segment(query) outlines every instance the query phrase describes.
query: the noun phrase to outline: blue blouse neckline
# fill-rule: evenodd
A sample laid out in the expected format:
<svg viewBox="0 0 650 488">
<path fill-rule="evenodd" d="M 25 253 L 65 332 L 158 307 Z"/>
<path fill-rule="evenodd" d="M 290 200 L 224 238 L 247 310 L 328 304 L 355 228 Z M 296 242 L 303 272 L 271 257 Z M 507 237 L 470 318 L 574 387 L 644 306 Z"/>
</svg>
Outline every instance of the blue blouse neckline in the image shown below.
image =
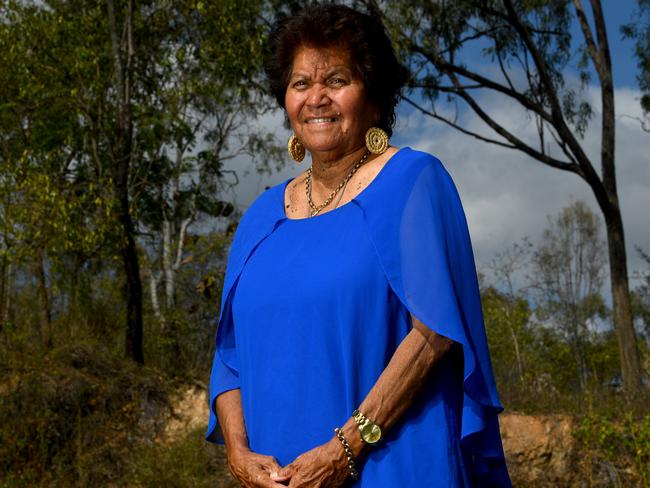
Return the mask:
<svg viewBox="0 0 650 488">
<path fill-rule="evenodd" d="M 360 198 L 362 198 L 373 191 L 373 188 L 377 186 L 385 175 L 383 174 L 388 172 L 390 166 L 393 160 L 397 159 L 410 150 L 410 147 L 406 146 L 398 149 L 396 153 L 391 156 L 380 170 L 370 182 L 353 198 L 348 202 L 340 206 L 328 211 L 312 217 L 296 218 L 289 218 L 286 213 L 285 206 L 285 195 L 288 184 L 296 178 L 290 178 L 280 185 L 281 191 L 278 192 L 280 196 L 280 219 L 288 221 L 314 221 L 323 218 L 329 214 L 339 213 L 344 209 Z"/>
</svg>

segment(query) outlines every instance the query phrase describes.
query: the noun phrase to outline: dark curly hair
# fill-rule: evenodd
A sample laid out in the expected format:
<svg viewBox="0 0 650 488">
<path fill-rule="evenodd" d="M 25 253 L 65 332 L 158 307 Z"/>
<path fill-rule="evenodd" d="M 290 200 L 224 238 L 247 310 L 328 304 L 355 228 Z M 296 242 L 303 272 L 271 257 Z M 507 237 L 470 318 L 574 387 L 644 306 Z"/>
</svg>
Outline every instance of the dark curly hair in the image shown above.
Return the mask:
<svg viewBox="0 0 650 488">
<path fill-rule="evenodd" d="M 285 109 L 285 94 L 291 72 L 294 55 L 299 47 L 304 46 L 319 48 L 339 47 L 349 51 L 354 69 L 363 81 L 369 100 L 379 108 L 380 117 L 376 124 L 390 135 L 395 122 L 395 108 L 399 100 L 400 92 L 408 77 L 408 71 L 397 59 L 383 25 L 377 18 L 357 11 L 347 6 L 329 4 L 307 8 L 277 23 L 270 34 L 265 66 L 270 91 L 281 107 Z"/>
</svg>

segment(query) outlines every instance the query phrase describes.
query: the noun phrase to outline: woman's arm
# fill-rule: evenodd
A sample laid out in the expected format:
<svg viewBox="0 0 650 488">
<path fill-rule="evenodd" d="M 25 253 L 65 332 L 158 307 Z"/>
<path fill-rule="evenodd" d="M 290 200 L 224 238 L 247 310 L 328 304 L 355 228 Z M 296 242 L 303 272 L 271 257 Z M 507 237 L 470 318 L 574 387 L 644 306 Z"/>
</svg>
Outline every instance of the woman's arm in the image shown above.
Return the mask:
<svg viewBox="0 0 650 488">
<path fill-rule="evenodd" d="M 383 437 L 411 405 L 430 372 L 452 345 L 453 341 L 434 332 L 412 315 L 413 328 L 401 342 L 388 364 L 366 397 L 358 408 L 363 414 L 381 427 Z M 327 443 L 302 455 L 270 478 L 280 481 L 292 480 L 290 486 L 320 486 L 334 479 L 340 483 L 347 475 L 347 461 L 344 455 L 342 445 L 335 435 Z M 355 458 L 359 458 L 369 448 L 361 439 L 360 432 L 354 419 L 350 417 L 342 429 Z"/>
<path fill-rule="evenodd" d="M 225 392 L 217 396 L 216 400 L 216 407 L 218 422 L 223 434 L 227 453 L 239 449 L 248 449 L 249 447 L 243 414 L 240 389 L 236 388 Z"/>
<path fill-rule="evenodd" d="M 221 393 L 215 400 L 218 420 L 224 437 L 229 468 L 234 477 L 245 487 L 265 487 L 276 488 L 285 486 L 270 479 L 270 473 L 281 468 L 273 457 L 256 453 L 250 450 L 244 421 L 240 389 L 238 388 Z"/>
<path fill-rule="evenodd" d="M 394 353 L 390 361 L 358 409 L 368 418 L 381 427 L 383 437 L 411 405 L 430 372 L 452 345 L 453 341 L 436 333 L 412 315 L 413 328 L 400 344 Z M 360 432 L 354 419 L 350 417 L 342 429 L 353 453 L 357 457 L 365 452 L 370 447 L 361 440 Z M 339 442 L 337 438 L 332 439 Z"/>
</svg>

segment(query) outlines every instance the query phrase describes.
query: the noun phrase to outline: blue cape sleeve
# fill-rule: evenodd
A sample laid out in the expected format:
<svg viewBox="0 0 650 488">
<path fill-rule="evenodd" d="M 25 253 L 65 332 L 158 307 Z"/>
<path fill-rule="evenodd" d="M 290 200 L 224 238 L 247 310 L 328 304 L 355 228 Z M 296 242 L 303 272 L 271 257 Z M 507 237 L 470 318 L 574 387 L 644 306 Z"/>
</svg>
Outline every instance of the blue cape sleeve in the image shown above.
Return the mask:
<svg viewBox="0 0 650 488">
<path fill-rule="evenodd" d="M 462 345 L 464 376 L 464 392 L 462 410 L 461 445 L 471 463 L 471 474 L 478 486 L 510 486 L 499 431 L 497 415 L 502 409 L 497 393 L 490 361 L 483 319 L 475 266 L 466 220 L 457 191 L 448 173 L 437 159 L 425 153 L 409 150 L 408 156 L 395 161 L 389 177 L 384 183 L 391 186 L 358 201 L 363 210 L 368 229 L 391 287 L 404 306 L 417 318 L 434 331 Z"/>
<path fill-rule="evenodd" d="M 272 233 L 277 223 L 283 216 L 283 210 L 281 206 L 276 205 L 280 196 L 276 193 L 283 190 L 283 185 L 279 185 L 268 190 L 259 196 L 242 218 L 238 226 L 230 249 L 222 293 L 220 314 L 216 338 L 216 346 L 210 378 L 209 395 L 209 417 L 206 437 L 208 441 L 220 444 L 224 444 L 223 436 L 218 423 L 215 400 L 222 393 L 240 387 L 239 374 L 239 362 L 237 356 L 236 342 L 231 308 L 232 294 L 242 270 L 246 262 L 254 250 L 265 237 Z"/>
</svg>

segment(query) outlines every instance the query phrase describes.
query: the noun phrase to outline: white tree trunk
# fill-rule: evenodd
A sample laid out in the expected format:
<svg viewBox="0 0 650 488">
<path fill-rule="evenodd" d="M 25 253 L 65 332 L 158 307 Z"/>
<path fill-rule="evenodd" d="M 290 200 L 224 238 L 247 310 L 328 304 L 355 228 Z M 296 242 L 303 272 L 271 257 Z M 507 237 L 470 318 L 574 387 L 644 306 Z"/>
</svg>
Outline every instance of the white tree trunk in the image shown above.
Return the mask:
<svg viewBox="0 0 650 488">
<path fill-rule="evenodd" d="M 153 310 L 155 315 L 159 322 L 161 330 L 164 330 L 166 327 L 166 323 L 165 318 L 161 311 L 159 302 L 158 297 L 158 293 L 157 289 L 160 278 L 160 274 L 156 274 L 152 268 L 150 271 L 150 296 Z"/>
<path fill-rule="evenodd" d="M 165 284 L 165 303 L 168 310 L 175 306 L 175 275 L 174 264 L 172 261 L 172 223 L 166 217 L 163 223 L 163 246 L 162 261 Z"/>
</svg>

